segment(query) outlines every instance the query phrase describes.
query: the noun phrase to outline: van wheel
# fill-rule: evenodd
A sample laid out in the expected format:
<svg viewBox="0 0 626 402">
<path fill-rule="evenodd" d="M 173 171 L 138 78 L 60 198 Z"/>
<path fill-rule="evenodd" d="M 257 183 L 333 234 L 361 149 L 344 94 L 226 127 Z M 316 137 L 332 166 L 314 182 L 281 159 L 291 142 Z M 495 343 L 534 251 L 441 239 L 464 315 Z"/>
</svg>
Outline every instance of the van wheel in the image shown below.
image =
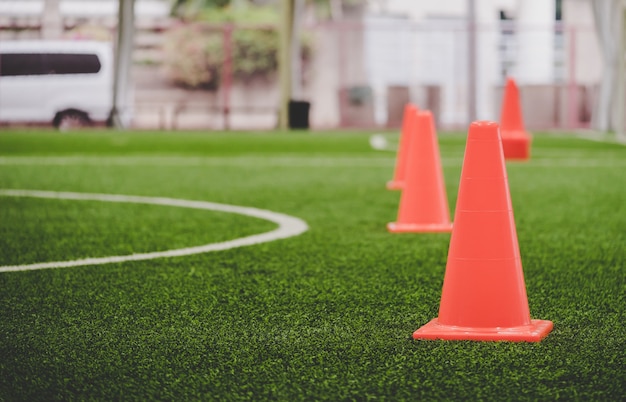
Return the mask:
<svg viewBox="0 0 626 402">
<path fill-rule="evenodd" d="M 53 122 L 54 126 L 58 128 L 61 131 L 65 131 L 87 127 L 90 125 L 90 121 L 88 117 L 85 113 L 73 110 L 67 111 L 58 113 Z"/>
</svg>

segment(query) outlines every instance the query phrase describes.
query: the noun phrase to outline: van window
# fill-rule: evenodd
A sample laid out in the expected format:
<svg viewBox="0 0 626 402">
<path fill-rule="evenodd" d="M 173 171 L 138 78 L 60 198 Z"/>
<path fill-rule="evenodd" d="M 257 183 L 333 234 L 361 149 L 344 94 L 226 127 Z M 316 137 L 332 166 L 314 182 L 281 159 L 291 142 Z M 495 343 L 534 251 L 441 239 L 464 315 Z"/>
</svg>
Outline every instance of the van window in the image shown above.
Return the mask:
<svg viewBox="0 0 626 402">
<path fill-rule="evenodd" d="M 101 65 L 97 55 L 93 54 L 44 54 L 44 64 L 45 64 L 49 74 L 93 74 L 100 71 Z"/>
<path fill-rule="evenodd" d="M 101 65 L 97 55 L 93 54 L 51 53 L 32 54 L 26 53 L 5 53 L 0 55 L 0 76 L 20 76 L 37 75 L 60 74 L 94 74 L 100 71 Z"/>
<path fill-rule="evenodd" d="M 42 54 L 34 54 L 30 53 L 14 54 L 8 53 L 6 54 L 0 54 L 0 76 L 40 75 L 45 74 Z"/>
</svg>

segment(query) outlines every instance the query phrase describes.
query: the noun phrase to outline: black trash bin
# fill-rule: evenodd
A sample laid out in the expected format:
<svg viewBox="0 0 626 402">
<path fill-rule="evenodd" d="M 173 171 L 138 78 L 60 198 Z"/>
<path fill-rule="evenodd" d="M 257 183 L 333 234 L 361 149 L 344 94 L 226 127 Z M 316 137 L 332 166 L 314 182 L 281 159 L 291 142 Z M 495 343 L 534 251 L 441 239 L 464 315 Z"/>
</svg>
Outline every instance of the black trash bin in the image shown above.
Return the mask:
<svg viewBox="0 0 626 402">
<path fill-rule="evenodd" d="M 309 120 L 310 102 L 304 101 L 300 101 L 290 100 L 288 106 L 289 128 L 292 129 L 309 129 Z"/>
</svg>

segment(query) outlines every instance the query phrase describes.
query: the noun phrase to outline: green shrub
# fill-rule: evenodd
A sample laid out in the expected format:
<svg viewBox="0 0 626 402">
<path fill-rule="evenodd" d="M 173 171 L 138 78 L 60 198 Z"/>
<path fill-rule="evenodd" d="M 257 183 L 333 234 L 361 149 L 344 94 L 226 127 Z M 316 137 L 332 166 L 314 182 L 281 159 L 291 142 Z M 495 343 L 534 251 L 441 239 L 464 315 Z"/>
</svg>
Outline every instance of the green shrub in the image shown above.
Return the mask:
<svg viewBox="0 0 626 402">
<path fill-rule="evenodd" d="M 191 23 L 173 29 L 168 33 L 164 48 L 165 54 L 164 61 L 167 73 L 172 81 L 182 86 L 194 88 L 216 88 L 219 82 L 224 60 L 224 35 L 222 29 L 202 23 Z M 257 76 L 266 76 L 277 70 L 278 64 L 277 58 L 279 37 L 277 31 L 272 28 L 235 28 L 232 37 L 233 55 L 232 66 L 234 79 L 244 80 Z"/>
<path fill-rule="evenodd" d="M 233 24 L 232 43 L 232 70 L 234 79 L 242 81 L 257 77 L 267 77 L 278 69 L 279 34 L 276 25 L 276 13 L 267 8 L 245 8 L 239 9 L 210 9 L 196 16 L 197 21 L 183 24 L 168 31 L 164 48 L 164 64 L 168 75 L 173 82 L 184 87 L 194 88 L 215 89 L 219 86 L 224 60 L 224 24 Z M 303 35 L 302 42 L 302 56 L 305 61 L 311 56 L 311 40 Z"/>
<path fill-rule="evenodd" d="M 172 81 L 179 85 L 192 88 L 215 88 L 217 84 L 221 66 L 223 62 L 222 36 L 221 32 L 208 31 L 203 24 L 195 23 L 180 26 L 169 31 L 164 46 L 164 62 L 167 74 Z"/>
<path fill-rule="evenodd" d="M 235 31 L 233 36 L 234 42 L 234 60 L 233 67 L 235 78 L 245 79 L 250 78 L 256 75 L 266 75 L 278 69 L 278 59 L 277 61 L 279 37 L 276 29 L 244 29 Z"/>
</svg>

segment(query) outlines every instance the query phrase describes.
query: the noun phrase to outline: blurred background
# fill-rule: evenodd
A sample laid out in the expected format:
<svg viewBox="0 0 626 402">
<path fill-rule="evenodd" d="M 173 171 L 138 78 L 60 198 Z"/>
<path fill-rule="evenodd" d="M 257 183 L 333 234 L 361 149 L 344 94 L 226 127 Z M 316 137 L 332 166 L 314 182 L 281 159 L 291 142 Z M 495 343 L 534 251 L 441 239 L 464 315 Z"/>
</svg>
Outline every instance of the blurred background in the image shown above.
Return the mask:
<svg viewBox="0 0 626 402">
<path fill-rule="evenodd" d="M 298 38 L 291 64 L 293 74 L 291 93 L 303 109 L 312 129 L 358 128 L 363 129 L 399 128 L 405 103 L 410 102 L 433 111 L 440 129 L 464 129 L 472 119 L 498 119 L 502 89 L 507 75 L 517 79 L 527 128 L 571 130 L 592 127 L 610 130 L 615 123 L 607 112 L 616 102 L 601 103 L 609 88 L 617 86 L 619 73 L 606 78 L 611 58 L 606 49 L 614 32 L 597 25 L 619 6 L 619 35 L 622 31 L 623 1 L 564 0 L 295 0 L 294 22 Z M 129 127 L 140 129 L 276 129 L 280 99 L 279 63 L 281 0 L 135 0 L 131 71 L 127 85 L 131 96 Z M 116 0 L 0 0 L 0 42 L 37 39 L 92 40 L 116 43 L 120 2 Z M 603 15 L 602 5 L 593 3 L 613 3 Z"/>
</svg>

